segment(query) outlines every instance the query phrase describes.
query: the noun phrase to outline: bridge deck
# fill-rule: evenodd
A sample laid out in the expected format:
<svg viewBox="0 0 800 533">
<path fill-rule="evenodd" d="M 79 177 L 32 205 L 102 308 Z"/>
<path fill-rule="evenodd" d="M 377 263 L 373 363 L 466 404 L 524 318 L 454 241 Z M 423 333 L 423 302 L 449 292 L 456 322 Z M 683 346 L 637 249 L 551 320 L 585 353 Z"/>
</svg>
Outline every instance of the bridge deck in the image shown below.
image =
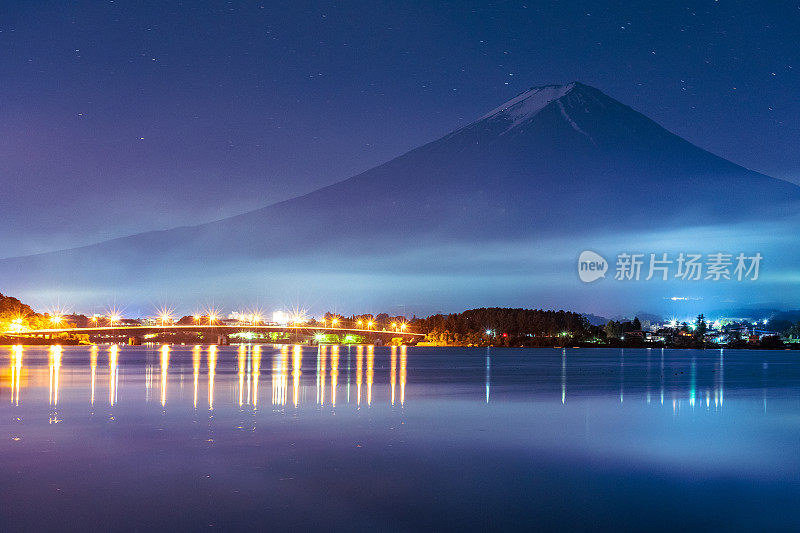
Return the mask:
<svg viewBox="0 0 800 533">
<path fill-rule="evenodd" d="M 32 330 L 14 333 L 15 336 L 23 336 L 66 333 L 80 334 L 85 333 L 130 333 L 143 334 L 159 332 L 198 331 L 204 331 L 208 330 L 241 332 L 256 331 L 273 331 L 314 334 L 319 333 L 353 333 L 375 335 L 389 335 L 411 337 L 424 337 L 426 334 L 386 330 L 328 327 L 304 326 L 254 325 L 229 325 L 225 324 L 195 325 L 150 325 L 128 326 L 97 326 L 78 328 L 53 328 Z"/>
</svg>

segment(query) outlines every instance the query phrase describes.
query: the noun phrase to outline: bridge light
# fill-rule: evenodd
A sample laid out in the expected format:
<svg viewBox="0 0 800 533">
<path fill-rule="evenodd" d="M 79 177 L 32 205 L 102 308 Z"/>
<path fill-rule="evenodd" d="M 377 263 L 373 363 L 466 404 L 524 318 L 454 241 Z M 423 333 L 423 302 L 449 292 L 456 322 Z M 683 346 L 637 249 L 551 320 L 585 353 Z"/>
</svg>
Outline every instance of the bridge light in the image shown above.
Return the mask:
<svg viewBox="0 0 800 533">
<path fill-rule="evenodd" d="M 360 328 L 363 324 L 363 321 L 362 320 L 358 320 L 357 323 L 357 324 Z"/>
<path fill-rule="evenodd" d="M 21 333 L 25 329 L 25 325 L 23 323 L 23 317 L 17 317 L 12 320 L 11 324 L 10 331 L 14 333 Z"/>
<path fill-rule="evenodd" d="M 367 329 L 373 328 L 374 322 L 370 320 L 370 321 L 367 322 Z"/>
<path fill-rule="evenodd" d="M 338 326 L 339 321 L 338 318 L 333 318 L 331 321 L 331 325 L 334 327 Z"/>
<path fill-rule="evenodd" d="M 390 328 L 391 326 L 391 329 L 397 330 L 397 324 L 394 322 L 392 322 Z"/>
<path fill-rule="evenodd" d="M 112 314 L 108 317 L 109 319 L 111 328 L 112 326 L 113 328 L 114 322 L 118 322 L 121 318 L 121 316 L 117 314 Z"/>
<path fill-rule="evenodd" d="M 208 316 L 209 320 L 209 324 L 211 324 L 217 320 L 218 318 L 217 314 L 215 312 L 211 312 Z"/>
<path fill-rule="evenodd" d="M 61 323 L 63 319 L 63 317 L 59 315 L 54 315 L 50 317 L 50 320 L 52 324 L 57 325 Z"/>
<path fill-rule="evenodd" d="M 198 325 L 199 325 L 201 318 L 202 317 L 198 314 L 194 314 L 193 317 L 193 318 Z"/>
<path fill-rule="evenodd" d="M 401 331 L 405 331 L 407 327 L 407 325 L 406 323 L 402 323 L 400 326 Z"/>
</svg>

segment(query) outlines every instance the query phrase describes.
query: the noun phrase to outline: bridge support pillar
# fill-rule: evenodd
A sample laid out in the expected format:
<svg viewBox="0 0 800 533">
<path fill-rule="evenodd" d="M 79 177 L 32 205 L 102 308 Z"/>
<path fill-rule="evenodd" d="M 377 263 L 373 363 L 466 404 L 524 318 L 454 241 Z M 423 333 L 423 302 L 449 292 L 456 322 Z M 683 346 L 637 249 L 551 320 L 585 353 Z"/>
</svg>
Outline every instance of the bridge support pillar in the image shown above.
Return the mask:
<svg viewBox="0 0 800 533">
<path fill-rule="evenodd" d="M 142 337 L 133 336 L 128 338 L 128 345 L 135 346 L 137 346 L 142 344 Z"/>
<path fill-rule="evenodd" d="M 230 340 L 228 336 L 229 335 L 220 334 L 218 335 L 217 336 L 217 340 L 216 344 L 225 346 L 230 344 Z"/>
</svg>

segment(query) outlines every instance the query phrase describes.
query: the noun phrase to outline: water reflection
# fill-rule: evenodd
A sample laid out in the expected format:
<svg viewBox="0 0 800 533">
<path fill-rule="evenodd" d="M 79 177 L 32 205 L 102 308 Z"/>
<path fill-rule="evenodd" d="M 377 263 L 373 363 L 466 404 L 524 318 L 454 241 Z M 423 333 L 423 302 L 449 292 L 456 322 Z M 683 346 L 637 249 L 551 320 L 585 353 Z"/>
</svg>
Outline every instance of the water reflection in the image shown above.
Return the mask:
<svg viewBox="0 0 800 533">
<path fill-rule="evenodd" d="M 281 347 L 280 352 L 275 358 L 273 362 L 272 381 L 272 404 L 278 406 L 284 406 L 286 402 L 288 382 L 288 353 L 289 347 L 285 345 Z"/>
<path fill-rule="evenodd" d="M 91 406 L 94 406 L 95 400 L 96 376 L 98 353 L 98 347 L 94 344 L 90 349 L 90 363 L 91 381 L 90 402 Z"/>
<path fill-rule="evenodd" d="M 315 388 L 313 406 L 336 408 L 341 372 L 347 373 L 347 401 L 357 408 L 374 406 L 378 403 L 405 406 L 409 358 L 407 346 L 394 346 L 383 349 L 372 346 L 320 346 L 316 347 L 243 345 L 233 348 L 194 346 L 185 348 L 163 345 L 159 347 L 157 365 L 149 348 L 109 345 L 105 347 L 9 347 L 6 377 L 11 405 L 18 406 L 26 399 L 24 391 L 29 382 L 47 384 L 48 405 L 51 409 L 53 422 L 61 421 L 64 354 L 69 349 L 71 388 L 82 386 L 81 398 L 88 397 L 90 406 L 95 406 L 98 392 L 98 366 L 105 353 L 108 358 L 107 390 L 109 406 L 117 406 L 121 384 L 120 371 L 123 364 L 133 376 L 144 376 L 144 401 L 149 402 L 159 388 L 158 402 L 165 410 L 172 381 L 183 380 L 182 361 L 192 360 L 192 408 L 197 409 L 203 384 L 207 385 L 208 410 L 215 410 L 215 385 L 224 387 L 232 406 L 258 408 L 262 359 L 267 356 L 272 368 L 272 406 L 300 408 Z M 526 351 L 466 351 L 462 358 L 477 357 L 480 363 L 463 367 L 465 379 L 475 387 L 473 398 L 488 404 L 507 399 L 508 382 L 515 383 L 516 393 L 537 401 L 556 398 L 565 406 L 568 393 L 572 401 L 586 396 L 613 395 L 621 406 L 631 399 L 648 405 L 670 403 L 676 415 L 684 408 L 721 409 L 725 402 L 726 384 L 730 370 L 729 358 L 734 357 L 736 372 L 747 366 L 747 376 L 758 381 L 750 390 L 758 390 L 760 411 L 767 412 L 770 385 L 782 376 L 770 371 L 770 357 L 777 357 L 778 353 L 758 355 L 759 359 L 748 359 L 747 352 L 659 350 L 658 355 L 651 350 L 584 350 L 580 352 L 564 348 L 557 351 L 539 351 L 535 357 L 526 356 Z M 438 379 L 449 375 L 435 365 L 436 357 L 414 359 L 424 380 L 432 386 L 420 387 L 421 394 L 429 394 Z M 125 388 L 135 387 L 136 380 L 131 379 L 123 384 Z M 39 362 L 46 353 L 47 372 Z M 73 368 L 78 363 L 86 369 L 83 374 Z M 457 358 L 448 368 L 461 368 Z M 349 393 L 351 378 L 354 383 L 354 398 Z M 128 397 L 134 400 L 142 397 L 134 391 Z M 304 357 L 304 351 L 313 350 L 311 357 Z M 203 367 L 204 350 L 208 368 Z"/>
<path fill-rule="evenodd" d="M 60 509 L 55 520 L 75 506 L 71 521 L 103 511 L 101 523 L 130 523 L 144 503 L 154 519 L 143 528 L 162 522 L 193 530 L 211 524 L 214 502 L 244 502 L 230 522 L 213 521 L 215 529 L 240 529 L 250 523 L 295 524 L 298 515 L 318 509 L 309 525 L 324 523 L 330 513 L 317 503 L 337 493 L 339 509 L 352 524 L 367 526 L 384 515 L 364 515 L 364 510 L 391 501 L 425 515 L 448 513 L 441 526 L 494 528 L 500 515 L 540 503 L 539 516 L 549 516 L 568 493 L 565 516 L 574 515 L 576 500 L 593 515 L 607 512 L 626 517 L 646 506 L 645 520 L 623 523 L 625 530 L 652 527 L 652 517 L 692 516 L 691 524 L 706 524 L 709 506 L 729 505 L 749 513 L 759 492 L 766 492 L 759 509 L 773 510 L 776 501 L 792 505 L 800 492 L 800 459 L 786 451 L 796 448 L 800 366 L 795 352 L 545 349 L 540 350 L 329 346 L 100 346 L 86 347 L 9 347 L 0 353 L 0 409 L 6 436 L 0 440 L 6 471 L 22 501 L 32 502 L 25 517 L 38 516 L 45 509 Z M 197 523 L 171 523 L 183 508 L 204 510 Z M 540 518 L 533 515 L 501 524 L 508 530 Z M 272 403 L 271 407 L 259 388 L 272 385 Z M 468 513 L 475 510 L 492 515 L 480 522 Z M 115 415 L 117 420 L 88 415 L 96 410 Z M 353 395 L 345 402 L 346 376 L 350 378 Z M 356 492 L 365 496 L 354 506 L 348 504 Z M 550 521 L 545 529 L 558 529 L 561 521 Z M 747 489 L 746 498 L 728 498 Z M 169 500 L 180 491 L 182 501 Z"/>
<path fill-rule="evenodd" d="M 357 406 L 360 406 L 361 398 L 362 376 L 363 370 L 363 346 L 358 346 L 356 356 L 356 375 L 357 397 Z"/>
<path fill-rule="evenodd" d="M 395 400 L 396 379 L 397 367 L 397 347 L 392 345 L 390 355 L 390 379 L 391 401 L 391 405 L 394 406 Z"/>
<path fill-rule="evenodd" d="M 625 374 L 625 352 L 623 348 L 620 351 L 620 388 L 619 399 L 620 403 L 624 403 L 624 396 Z"/>
<path fill-rule="evenodd" d="M 367 395 L 367 402 L 368 406 L 371 406 L 372 400 L 372 387 L 374 379 L 374 346 L 371 345 L 367 347 L 367 362 L 366 373 Z"/>
<path fill-rule="evenodd" d="M 208 405 L 209 411 L 213 411 L 214 405 L 214 384 L 217 361 L 217 346 L 211 345 L 208 349 Z"/>
<path fill-rule="evenodd" d="M 261 359 L 261 345 L 257 345 L 253 348 L 252 361 L 252 405 L 254 409 L 257 408 L 258 402 L 258 393 Z M 250 390 L 248 390 L 248 397 L 250 397 Z"/>
<path fill-rule="evenodd" d="M 160 367 L 161 371 L 160 378 L 161 376 L 160 391 L 161 395 L 160 400 L 162 408 L 166 406 L 167 396 L 167 374 L 169 365 L 170 351 L 170 347 L 167 345 L 162 345 L 160 352 Z"/>
<path fill-rule="evenodd" d="M 23 347 L 19 345 L 12 346 L 11 363 L 11 402 L 18 407 L 19 403 L 20 388 L 22 368 Z"/>
<path fill-rule="evenodd" d="M 117 392 L 119 372 L 118 365 L 119 345 L 111 345 L 109 348 L 109 383 L 108 387 L 109 391 L 109 404 L 113 407 L 117 401 Z"/>
<path fill-rule="evenodd" d="M 485 364 L 486 368 L 485 377 L 485 389 L 486 391 L 485 400 L 488 405 L 490 398 L 490 392 L 491 374 L 490 347 L 487 347 L 486 352 L 486 357 Z"/>
<path fill-rule="evenodd" d="M 200 345 L 195 345 L 192 350 L 193 379 L 193 405 L 194 409 L 197 409 L 198 396 L 200 367 L 202 348 Z"/>
<path fill-rule="evenodd" d="M 561 403 L 565 405 L 566 393 L 566 349 L 562 347 L 561 366 Z M 487 373 L 488 371 L 488 365 L 487 367 Z M 488 397 L 487 402 L 488 404 Z"/>
<path fill-rule="evenodd" d="M 716 388 L 718 392 L 717 396 L 718 398 L 718 405 L 721 406 L 724 401 L 724 349 L 720 349 L 718 373 L 717 379 Z M 662 367 L 663 365 L 663 348 L 662 350 Z"/>
<path fill-rule="evenodd" d="M 664 348 L 661 348 L 661 353 L 660 376 L 660 403 L 663 407 L 664 401 L 664 386 L 665 388 L 664 382 L 665 378 L 664 367 Z"/>
<path fill-rule="evenodd" d="M 407 353 L 406 346 L 401 346 L 400 359 L 400 381 L 401 393 L 400 398 L 401 406 L 404 406 L 405 402 L 405 393 L 407 370 Z"/>
<path fill-rule="evenodd" d="M 336 405 L 336 391 L 338 382 L 339 368 L 339 346 L 331 346 L 331 368 L 330 372 L 331 380 L 331 403 L 334 408 Z"/>
<path fill-rule="evenodd" d="M 293 398 L 294 407 L 297 407 L 299 402 L 300 386 L 300 378 L 302 373 L 301 369 L 302 359 L 302 346 L 296 345 L 293 350 L 292 364 L 293 392 L 292 398 Z"/>
<path fill-rule="evenodd" d="M 59 377 L 61 364 L 62 350 L 61 346 L 55 345 L 50 348 L 49 369 L 50 376 L 49 383 L 49 404 L 54 407 L 57 407 L 58 403 L 59 381 Z"/>
<path fill-rule="evenodd" d="M 327 365 L 327 345 L 319 345 L 317 353 L 316 386 L 316 401 L 320 406 L 324 406 L 325 398 L 325 388 Z"/>
<path fill-rule="evenodd" d="M 243 407 L 244 401 L 245 374 L 247 359 L 247 345 L 240 345 L 238 349 L 238 403 L 239 407 Z M 249 385 L 249 378 L 248 383 Z"/>
</svg>

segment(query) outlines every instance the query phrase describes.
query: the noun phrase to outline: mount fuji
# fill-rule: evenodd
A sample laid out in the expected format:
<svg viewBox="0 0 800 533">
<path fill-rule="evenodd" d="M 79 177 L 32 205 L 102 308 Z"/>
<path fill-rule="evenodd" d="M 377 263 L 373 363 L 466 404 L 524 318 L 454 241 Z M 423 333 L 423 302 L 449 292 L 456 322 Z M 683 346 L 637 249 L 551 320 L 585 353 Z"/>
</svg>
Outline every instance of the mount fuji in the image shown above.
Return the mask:
<svg viewBox="0 0 800 533">
<path fill-rule="evenodd" d="M 574 291 L 565 306 L 585 306 L 587 294 L 576 291 L 573 261 L 582 248 L 598 241 L 619 250 L 624 234 L 654 235 L 666 228 L 696 236 L 686 247 L 705 250 L 738 229 L 773 221 L 790 233 L 796 228 L 793 215 L 800 206 L 800 187 L 744 168 L 708 152 L 667 131 L 649 118 L 588 85 L 574 83 L 531 88 L 466 126 L 363 173 L 305 195 L 233 217 L 196 226 L 139 234 L 84 247 L 0 261 L 4 292 L 21 295 L 35 303 L 51 292 L 68 293 L 77 304 L 109 297 L 145 301 L 147 294 L 175 291 L 176 299 L 210 297 L 222 302 L 240 301 L 257 291 L 267 298 L 286 299 L 308 289 L 327 303 L 339 299 L 374 305 L 435 299 L 443 307 L 513 303 L 536 306 L 555 299 L 554 292 L 544 292 L 547 282 L 562 286 L 561 295 Z M 387 285 L 388 279 L 403 280 L 405 295 L 394 281 Z M 694 232 L 693 228 L 716 228 L 713 233 Z M 488 294 L 494 301 L 478 301 Z"/>
</svg>

